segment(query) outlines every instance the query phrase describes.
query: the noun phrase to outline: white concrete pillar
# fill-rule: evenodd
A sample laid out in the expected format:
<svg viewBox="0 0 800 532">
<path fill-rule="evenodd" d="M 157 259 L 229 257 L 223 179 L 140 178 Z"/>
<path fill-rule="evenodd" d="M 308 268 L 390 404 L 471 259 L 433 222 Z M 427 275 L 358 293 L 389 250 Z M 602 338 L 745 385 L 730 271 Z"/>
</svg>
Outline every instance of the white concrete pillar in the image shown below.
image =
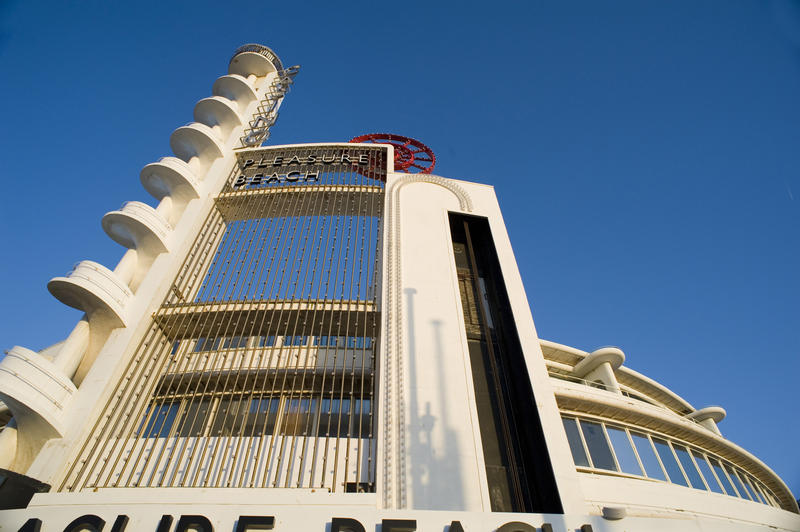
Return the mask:
<svg viewBox="0 0 800 532">
<path fill-rule="evenodd" d="M 689 418 L 697 422 L 704 427 L 718 435 L 722 435 L 717 425 L 721 421 L 726 417 L 726 412 L 721 406 L 710 406 L 696 410 L 685 417 Z"/>
<path fill-rule="evenodd" d="M 197 178 L 201 181 L 205 176 L 205 169 L 202 164 L 198 156 L 193 156 L 187 161 L 186 161 L 192 171 Z"/>
<path fill-rule="evenodd" d="M 603 362 L 592 371 L 583 377 L 585 380 L 590 382 L 599 381 L 605 386 L 606 390 L 620 394 L 622 393 L 615 374 L 614 369 L 610 362 Z"/>
<path fill-rule="evenodd" d="M 129 248 L 123 256 L 113 271 L 121 281 L 127 285 L 129 285 L 135 274 L 137 265 L 137 251 Z"/>
<path fill-rule="evenodd" d="M 53 360 L 53 363 L 68 377 L 72 379 L 89 346 L 90 330 L 88 319 L 85 315 L 76 325 Z"/>
<path fill-rule="evenodd" d="M 173 202 L 171 196 L 167 195 L 162 198 L 162 199 L 155 209 L 156 213 L 166 220 L 172 225 L 171 217 L 173 212 Z"/>
<path fill-rule="evenodd" d="M 622 365 L 625 359 L 625 355 L 619 348 L 613 347 L 605 347 L 596 350 L 589 354 L 573 368 L 573 374 L 578 377 L 587 381 L 599 380 L 605 386 L 607 390 L 616 393 L 621 394 L 621 390 L 614 371 Z"/>
</svg>

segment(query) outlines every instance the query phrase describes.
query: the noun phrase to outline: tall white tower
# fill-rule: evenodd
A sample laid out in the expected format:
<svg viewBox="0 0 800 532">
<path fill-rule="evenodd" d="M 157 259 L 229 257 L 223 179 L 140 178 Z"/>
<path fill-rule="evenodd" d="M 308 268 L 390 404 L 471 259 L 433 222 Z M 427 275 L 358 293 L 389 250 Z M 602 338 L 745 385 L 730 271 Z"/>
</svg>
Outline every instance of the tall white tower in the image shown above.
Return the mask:
<svg viewBox="0 0 800 532">
<path fill-rule="evenodd" d="M 249 44 L 237 50 L 229 65 L 229 73 L 213 82 L 212 95 L 196 103 L 193 122 L 174 131 L 169 141 L 174 154 L 144 167 L 140 175 L 143 187 L 160 202 L 155 208 L 138 201 L 128 202 L 119 210 L 107 213 L 102 220 L 103 229 L 113 240 L 128 249 L 113 270 L 90 260 L 80 262 L 65 276 L 52 279 L 47 287 L 58 300 L 86 313 L 65 340 L 39 353 L 15 345 L 0 363 L 0 398 L 13 417 L 0 436 L 0 467 L 23 474 L 29 470 L 47 442 L 70 440 L 72 432 L 86 428 L 74 425 L 75 419 L 85 420 L 103 394 L 131 342 L 140 336 L 136 329 L 163 296 L 164 284 L 180 267 L 201 222 L 213 208 L 215 198 L 235 162 L 234 148 L 259 145 L 265 139 L 299 67 L 284 68 L 277 56 L 267 47 Z"/>
</svg>

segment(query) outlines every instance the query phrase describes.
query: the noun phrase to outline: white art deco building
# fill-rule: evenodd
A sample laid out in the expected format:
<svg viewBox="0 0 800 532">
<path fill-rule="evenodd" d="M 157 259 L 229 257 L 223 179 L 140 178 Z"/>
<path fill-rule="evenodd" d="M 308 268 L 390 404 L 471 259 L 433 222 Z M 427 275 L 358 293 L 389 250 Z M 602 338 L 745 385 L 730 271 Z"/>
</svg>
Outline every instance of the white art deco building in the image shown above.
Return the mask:
<svg viewBox="0 0 800 532">
<path fill-rule="evenodd" d="M 350 531 L 522 532 L 543 531 L 697 531 L 800 530 L 797 502 L 783 481 L 761 460 L 722 436 L 716 424 L 726 415 L 720 407 L 696 408 L 663 385 L 627 367 L 622 350 L 608 346 L 589 353 L 538 338 L 493 187 L 432 175 L 434 154 L 419 142 L 392 135 L 360 137 L 349 143 L 262 146 L 299 68 L 285 68 L 270 48 L 252 44 L 236 50 L 227 72 L 194 108 L 194 122 L 175 130 L 169 140 L 174 154 L 144 167 L 139 177 L 158 207 L 132 201 L 102 217 L 103 231 L 127 250 L 113 270 L 88 260 L 47 284 L 56 299 L 86 313 L 65 340 L 38 353 L 15 345 L 0 364 L 0 531 Z"/>
</svg>

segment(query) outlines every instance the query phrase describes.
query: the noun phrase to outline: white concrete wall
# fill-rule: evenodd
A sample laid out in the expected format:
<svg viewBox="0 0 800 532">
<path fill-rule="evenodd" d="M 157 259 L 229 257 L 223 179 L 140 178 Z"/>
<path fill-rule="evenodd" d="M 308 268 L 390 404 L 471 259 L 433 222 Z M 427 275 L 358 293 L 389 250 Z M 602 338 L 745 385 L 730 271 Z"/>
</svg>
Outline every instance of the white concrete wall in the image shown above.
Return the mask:
<svg viewBox="0 0 800 532">
<path fill-rule="evenodd" d="M 717 493 L 707 492 L 663 482 L 628 478 L 619 476 L 582 473 L 579 476 L 582 489 L 592 512 L 599 513 L 603 506 L 624 507 L 629 516 L 642 518 L 665 517 L 672 515 L 690 515 L 711 520 L 721 520 L 746 524 L 753 527 L 772 527 L 788 530 L 800 530 L 800 515 L 763 504 L 749 501 Z"/>
<path fill-rule="evenodd" d="M 382 519 L 407 519 L 416 521 L 416 530 L 427 532 L 445 532 L 453 521 L 459 521 L 466 532 L 494 532 L 505 523 L 522 522 L 538 529 L 545 523 L 551 523 L 555 532 L 574 532 L 589 523 L 595 532 L 753 532 L 765 530 L 765 526 L 748 520 L 728 519 L 676 512 L 626 517 L 618 521 L 608 521 L 599 516 L 573 513 L 563 515 L 444 511 L 398 510 L 377 510 L 375 494 L 331 494 L 318 490 L 276 489 L 110 489 L 70 494 L 37 494 L 27 509 L 0 512 L 0 530 L 17 532 L 30 517 L 42 520 L 41 532 L 62 532 L 73 519 L 86 514 L 95 514 L 106 522 L 103 531 L 108 531 L 118 515 L 129 516 L 127 531 L 146 532 L 155 531 L 162 515 L 171 515 L 174 519 L 171 530 L 181 515 L 201 514 L 207 517 L 217 532 L 233 532 L 239 516 L 274 516 L 276 531 L 329 532 L 333 517 L 344 517 L 358 520 L 367 531 L 381 531 Z M 798 532 L 797 521 L 784 520 L 782 525 L 772 525 L 767 529 L 781 532 Z"/>
<path fill-rule="evenodd" d="M 406 382 L 407 466 L 408 508 L 422 509 L 490 511 L 471 373 L 448 219 L 448 210 L 459 211 L 459 202 L 451 192 L 437 185 L 413 182 L 400 190 L 402 285 L 404 378 Z"/>
<path fill-rule="evenodd" d="M 400 318 L 402 322 L 400 344 L 388 342 L 383 353 L 391 365 L 402 369 L 402 380 L 397 386 L 390 375 L 381 375 L 382 386 L 391 386 L 391 394 L 380 392 L 384 402 L 397 403 L 383 406 L 381 412 L 403 417 L 402 425 L 389 434 L 403 443 L 384 441 L 383 450 L 399 478 L 388 478 L 389 489 L 400 493 L 384 503 L 387 507 L 448 510 L 491 511 L 468 351 L 447 211 L 464 212 L 488 218 L 498 253 L 545 435 L 565 511 L 583 511 L 584 503 L 520 277 L 493 188 L 484 185 L 434 178 L 429 182 L 418 181 L 419 177 L 392 175 L 387 183 L 387 247 L 399 239 L 400 251 L 385 271 L 385 291 L 400 279 L 396 308 L 384 308 L 384 320 Z M 400 454 L 395 461 L 391 453 Z"/>
</svg>

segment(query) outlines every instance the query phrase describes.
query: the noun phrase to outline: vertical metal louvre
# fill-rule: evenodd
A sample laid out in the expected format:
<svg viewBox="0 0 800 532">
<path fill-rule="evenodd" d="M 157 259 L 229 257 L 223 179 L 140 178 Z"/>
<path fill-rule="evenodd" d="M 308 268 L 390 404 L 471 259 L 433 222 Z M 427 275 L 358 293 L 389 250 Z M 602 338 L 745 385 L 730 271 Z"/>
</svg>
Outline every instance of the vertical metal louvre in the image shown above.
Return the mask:
<svg viewBox="0 0 800 532">
<path fill-rule="evenodd" d="M 380 320 L 377 305 L 386 152 L 384 147 L 302 146 L 240 150 L 238 166 L 231 174 L 148 329 L 60 487 L 64 491 L 116 487 L 282 487 L 323 488 L 337 492 L 374 492 L 376 353 Z"/>
</svg>

